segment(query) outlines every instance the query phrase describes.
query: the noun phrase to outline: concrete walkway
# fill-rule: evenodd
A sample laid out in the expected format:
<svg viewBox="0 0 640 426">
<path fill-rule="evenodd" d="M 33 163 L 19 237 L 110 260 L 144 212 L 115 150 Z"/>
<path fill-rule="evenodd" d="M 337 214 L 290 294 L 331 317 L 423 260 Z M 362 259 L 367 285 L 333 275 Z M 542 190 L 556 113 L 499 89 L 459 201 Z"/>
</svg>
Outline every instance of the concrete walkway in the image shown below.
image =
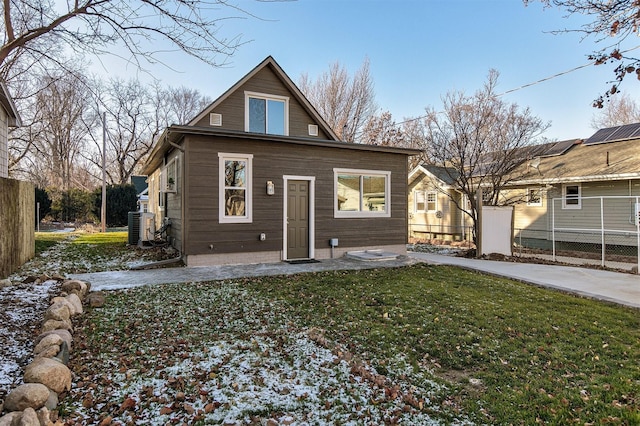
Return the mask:
<svg viewBox="0 0 640 426">
<path fill-rule="evenodd" d="M 403 266 L 423 262 L 434 264 L 453 265 L 494 275 L 513 279 L 537 285 L 561 290 L 592 298 L 608 301 L 640 309 L 640 276 L 636 275 L 570 266 L 544 265 L 537 264 L 473 259 L 428 253 L 409 252 L 408 256 L 401 256 L 395 260 L 364 261 L 345 257 L 312 263 L 294 264 L 283 262 L 272 264 L 240 265 L 227 266 L 153 269 L 154 270 L 116 271 L 71 275 L 71 277 L 90 282 L 93 290 L 114 290 L 156 284 L 180 282 L 196 282 L 260 276 L 287 275 L 308 272 L 317 272 L 335 270 L 353 270 Z"/>
</svg>

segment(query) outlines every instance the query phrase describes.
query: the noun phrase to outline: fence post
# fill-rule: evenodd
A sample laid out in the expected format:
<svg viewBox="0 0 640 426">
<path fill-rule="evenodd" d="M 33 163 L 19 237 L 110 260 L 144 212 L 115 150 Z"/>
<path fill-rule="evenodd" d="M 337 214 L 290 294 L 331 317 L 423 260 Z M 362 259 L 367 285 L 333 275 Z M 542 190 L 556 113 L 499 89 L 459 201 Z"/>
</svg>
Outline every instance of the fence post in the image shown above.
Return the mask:
<svg viewBox="0 0 640 426">
<path fill-rule="evenodd" d="M 600 206 L 601 228 L 601 266 L 605 268 L 606 249 L 605 242 L 605 238 L 604 215 L 604 206 L 603 208 L 604 201 L 603 197 L 600 197 Z"/>
<path fill-rule="evenodd" d="M 639 201 L 639 197 L 636 197 L 635 214 L 636 229 L 637 239 L 637 274 L 640 274 L 640 211 L 638 211 Z"/>
<path fill-rule="evenodd" d="M 555 234 L 555 198 L 553 198 L 552 201 L 552 258 L 555 263 L 556 260 L 556 255 Z"/>
</svg>

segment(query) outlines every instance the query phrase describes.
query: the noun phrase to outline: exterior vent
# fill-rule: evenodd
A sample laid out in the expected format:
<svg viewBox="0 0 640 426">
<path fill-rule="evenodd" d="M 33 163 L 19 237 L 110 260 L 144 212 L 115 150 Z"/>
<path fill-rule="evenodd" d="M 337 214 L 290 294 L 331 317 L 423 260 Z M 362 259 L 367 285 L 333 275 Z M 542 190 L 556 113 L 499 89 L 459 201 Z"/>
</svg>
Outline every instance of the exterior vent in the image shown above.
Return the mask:
<svg viewBox="0 0 640 426">
<path fill-rule="evenodd" d="M 216 113 L 210 113 L 210 125 L 213 126 L 222 126 L 222 114 Z"/>
<path fill-rule="evenodd" d="M 308 134 L 311 136 L 318 136 L 318 125 L 310 124 L 308 126 Z"/>
</svg>

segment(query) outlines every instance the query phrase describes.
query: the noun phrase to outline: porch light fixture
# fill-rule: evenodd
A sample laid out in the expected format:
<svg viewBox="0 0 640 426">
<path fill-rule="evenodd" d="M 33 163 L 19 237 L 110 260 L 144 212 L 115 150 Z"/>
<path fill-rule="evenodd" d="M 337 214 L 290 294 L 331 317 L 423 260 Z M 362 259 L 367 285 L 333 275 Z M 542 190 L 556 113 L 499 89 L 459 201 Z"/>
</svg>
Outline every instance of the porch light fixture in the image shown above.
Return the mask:
<svg viewBox="0 0 640 426">
<path fill-rule="evenodd" d="M 275 194 L 275 186 L 273 182 L 274 181 L 267 181 L 266 184 L 266 194 L 270 196 Z"/>
</svg>

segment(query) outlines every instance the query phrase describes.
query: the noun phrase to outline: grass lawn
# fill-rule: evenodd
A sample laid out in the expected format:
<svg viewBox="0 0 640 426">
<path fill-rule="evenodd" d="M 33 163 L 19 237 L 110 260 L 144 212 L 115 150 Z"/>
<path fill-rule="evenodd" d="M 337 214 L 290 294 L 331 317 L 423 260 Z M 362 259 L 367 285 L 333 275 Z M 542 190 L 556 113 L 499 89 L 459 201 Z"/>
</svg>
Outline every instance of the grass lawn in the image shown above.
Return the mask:
<svg viewBox="0 0 640 426">
<path fill-rule="evenodd" d="M 116 422 L 223 424 L 266 424 L 267 419 L 306 424 L 519 424 L 640 424 L 640 312 L 447 266 L 418 265 L 396 269 L 332 272 L 195 284 L 176 284 L 110 292 L 105 307 L 87 312 L 76 332 L 81 341 L 73 354 L 72 369 L 80 378 L 62 404 L 64 417 L 92 424 L 110 416 Z"/>
</svg>

